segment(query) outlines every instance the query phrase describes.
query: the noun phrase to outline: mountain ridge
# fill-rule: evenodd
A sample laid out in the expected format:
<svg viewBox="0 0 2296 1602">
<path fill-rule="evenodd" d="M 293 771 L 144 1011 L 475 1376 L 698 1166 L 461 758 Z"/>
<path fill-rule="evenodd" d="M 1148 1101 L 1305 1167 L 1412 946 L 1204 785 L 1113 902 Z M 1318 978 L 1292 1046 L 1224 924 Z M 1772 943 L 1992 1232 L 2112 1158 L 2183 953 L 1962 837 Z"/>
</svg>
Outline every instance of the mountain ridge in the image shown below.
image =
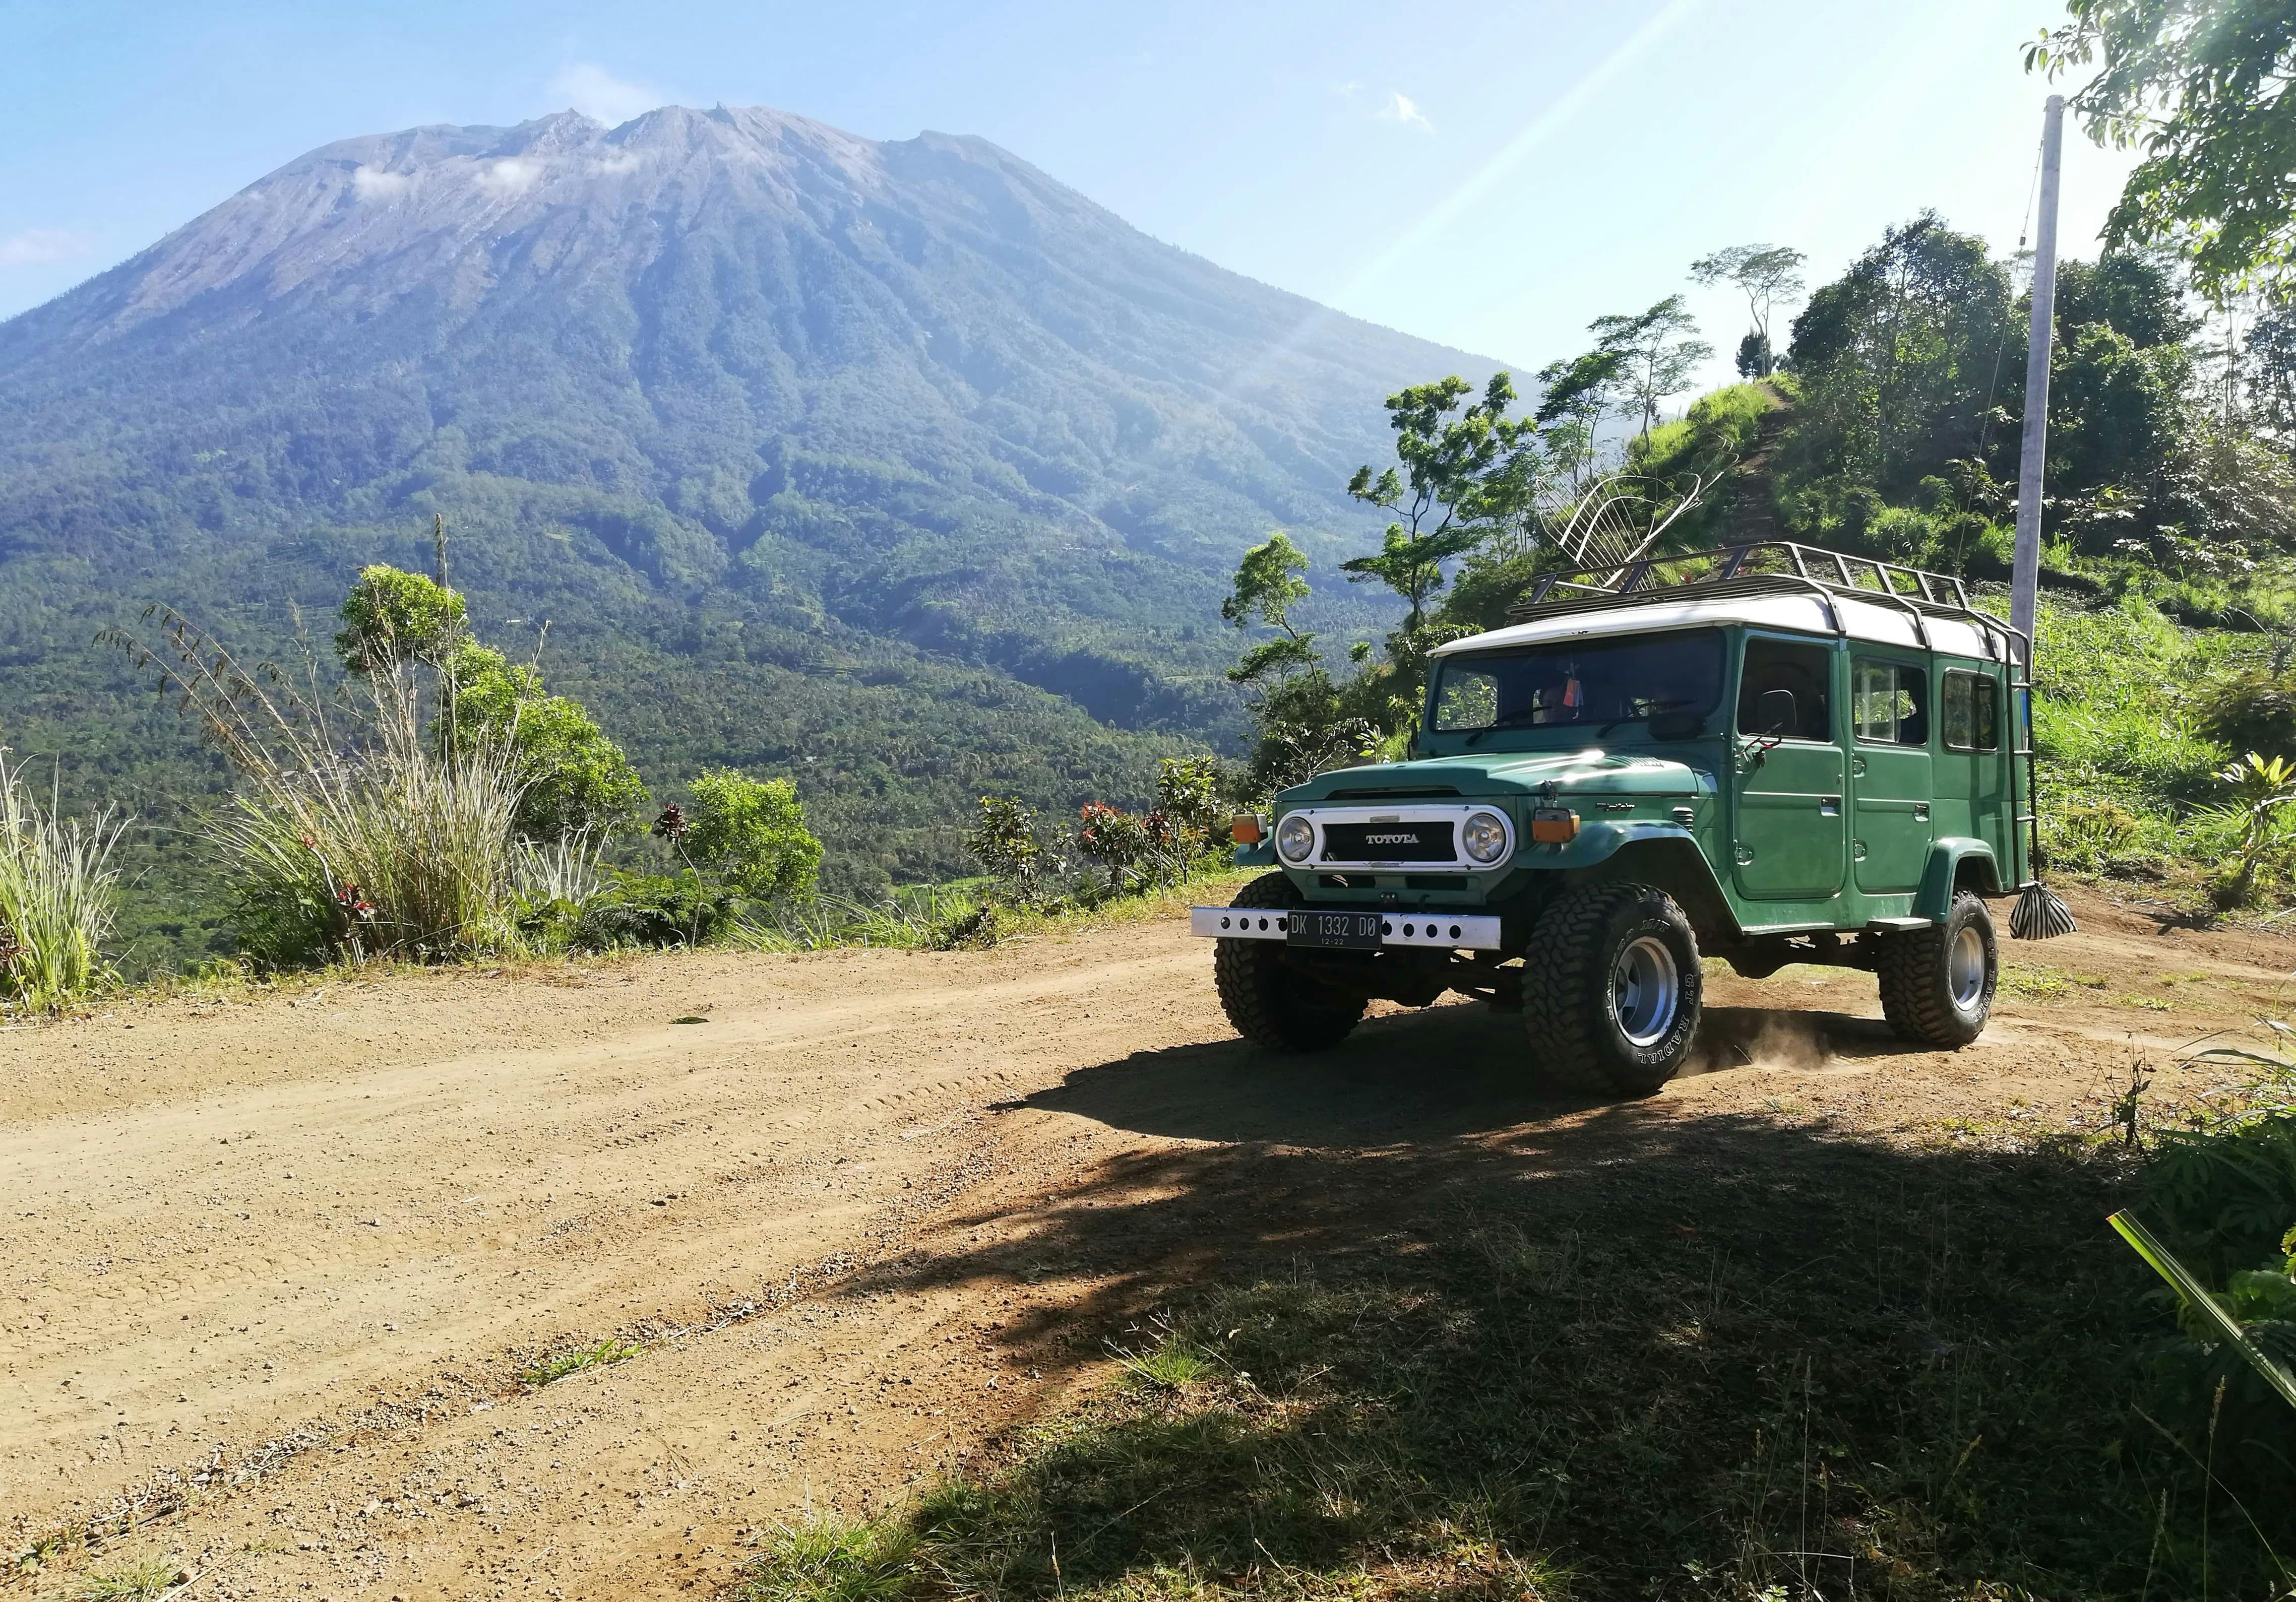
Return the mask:
<svg viewBox="0 0 2296 1602">
<path fill-rule="evenodd" d="M 1366 634 L 1382 624 L 1375 598 L 1327 581 L 1334 558 L 1375 539 L 1380 517 L 1343 494 L 1351 469 L 1390 454 L 1382 398 L 1404 384 L 1495 364 L 1351 319 L 1160 242 L 986 139 L 939 133 L 875 142 L 770 108 L 660 109 L 612 127 L 569 111 L 505 127 L 430 127 L 337 141 L 283 165 L 120 265 L 0 328 L 0 695 L 19 747 L 33 739 L 157 781 L 191 759 L 180 740 L 150 762 L 122 740 L 124 676 L 87 662 L 86 634 L 157 600 L 177 603 L 250 652 L 285 649 L 293 611 L 328 608 L 362 560 L 420 561 L 431 514 L 444 513 L 478 626 L 512 650 L 537 618 L 554 618 L 547 670 L 589 699 L 660 788 L 715 760 L 799 775 L 857 873 L 918 876 L 961 866 L 954 838 L 972 794 L 1013 789 L 1047 806 L 1141 796 L 1154 750 L 1225 742 L 1238 726 L 1216 608 L 1238 553 L 1280 526 L 1318 557 L 1324 625 Z M 910 686 L 892 705 L 860 693 L 872 674 Z M 865 803 L 898 815 L 890 830 L 863 830 Z"/>
</svg>

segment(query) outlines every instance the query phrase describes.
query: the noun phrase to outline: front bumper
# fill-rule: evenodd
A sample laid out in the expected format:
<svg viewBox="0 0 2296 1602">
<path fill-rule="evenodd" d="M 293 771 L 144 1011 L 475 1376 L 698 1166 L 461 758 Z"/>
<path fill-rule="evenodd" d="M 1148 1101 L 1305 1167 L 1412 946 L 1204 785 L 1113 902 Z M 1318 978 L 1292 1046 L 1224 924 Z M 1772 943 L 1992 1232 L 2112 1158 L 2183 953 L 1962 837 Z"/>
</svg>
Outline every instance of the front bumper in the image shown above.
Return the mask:
<svg viewBox="0 0 2296 1602">
<path fill-rule="evenodd" d="M 1496 916 L 1387 909 L 1381 911 L 1382 923 L 1382 945 L 1389 948 L 1494 950 L 1501 949 L 1501 920 Z M 1192 907 L 1191 933 L 1195 936 L 1285 941 L 1291 936 L 1291 914 L 1283 910 L 1226 907 Z M 1326 911 L 1336 909 L 1317 907 L 1302 911 Z"/>
</svg>

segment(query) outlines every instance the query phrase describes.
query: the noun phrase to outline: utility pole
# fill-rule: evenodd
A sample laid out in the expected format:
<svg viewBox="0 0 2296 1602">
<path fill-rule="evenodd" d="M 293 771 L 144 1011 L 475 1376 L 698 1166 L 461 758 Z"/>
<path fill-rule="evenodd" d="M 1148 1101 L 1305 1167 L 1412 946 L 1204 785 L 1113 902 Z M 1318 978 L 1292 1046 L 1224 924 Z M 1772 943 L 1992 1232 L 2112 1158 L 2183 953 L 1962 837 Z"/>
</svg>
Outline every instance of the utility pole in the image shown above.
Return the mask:
<svg viewBox="0 0 2296 1602">
<path fill-rule="evenodd" d="M 2035 629 L 2046 444 L 2053 335 L 2060 166 L 2065 101 L 2062 95 L 2050 95 L 2046 105 L 2022 431 L 2012 599 L 2012 625 L 2030 642 Z M 2027 677 L 2031 677 L 2034 663 L 2027 662 Z"/>
</svg>

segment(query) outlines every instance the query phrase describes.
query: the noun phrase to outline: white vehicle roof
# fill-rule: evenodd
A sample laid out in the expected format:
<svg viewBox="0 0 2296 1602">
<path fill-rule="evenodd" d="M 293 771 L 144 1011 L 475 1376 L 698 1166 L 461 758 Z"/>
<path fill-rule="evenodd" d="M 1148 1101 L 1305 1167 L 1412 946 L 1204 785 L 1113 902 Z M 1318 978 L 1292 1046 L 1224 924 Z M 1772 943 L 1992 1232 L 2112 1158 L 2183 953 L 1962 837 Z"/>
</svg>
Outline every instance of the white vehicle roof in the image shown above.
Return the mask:
<svg viewBox="0 0 2296 1602">
<path fill-rule="evenodd" d="M 1861 600 L 1831 588 L 1824 596 L 1812 593 L 1669 598 L 1589 610 L 1564 611 L 1446 643 L 1430 654 L 1440 656 L 1520 645 L 1732 625 L 1769 628 L 1924 650 L 1946 654 L 1994 660 L 2007 659 L 2003 635 L 1957 617 L 1923 609 L 1917 632 L 1914 614 L 1906 607 Z"/>
</svg>

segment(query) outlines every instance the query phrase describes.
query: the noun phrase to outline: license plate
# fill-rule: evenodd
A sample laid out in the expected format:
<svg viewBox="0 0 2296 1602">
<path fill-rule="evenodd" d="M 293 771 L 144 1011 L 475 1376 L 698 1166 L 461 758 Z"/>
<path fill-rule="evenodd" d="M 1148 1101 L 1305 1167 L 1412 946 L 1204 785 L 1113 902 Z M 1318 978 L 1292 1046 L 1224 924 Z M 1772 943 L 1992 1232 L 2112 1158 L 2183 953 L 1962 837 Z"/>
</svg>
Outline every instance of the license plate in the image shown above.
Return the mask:
<svg viewBox="0 0 2296 1602">
<path fill-rule="evenodd" d="M 1332 949 L 1379 949 L 1382 943 L 1382 916 L 1377 913 L 1295 911 L 1291 912 L 1287 936 L 1290 945 Z"/>
</svg>

